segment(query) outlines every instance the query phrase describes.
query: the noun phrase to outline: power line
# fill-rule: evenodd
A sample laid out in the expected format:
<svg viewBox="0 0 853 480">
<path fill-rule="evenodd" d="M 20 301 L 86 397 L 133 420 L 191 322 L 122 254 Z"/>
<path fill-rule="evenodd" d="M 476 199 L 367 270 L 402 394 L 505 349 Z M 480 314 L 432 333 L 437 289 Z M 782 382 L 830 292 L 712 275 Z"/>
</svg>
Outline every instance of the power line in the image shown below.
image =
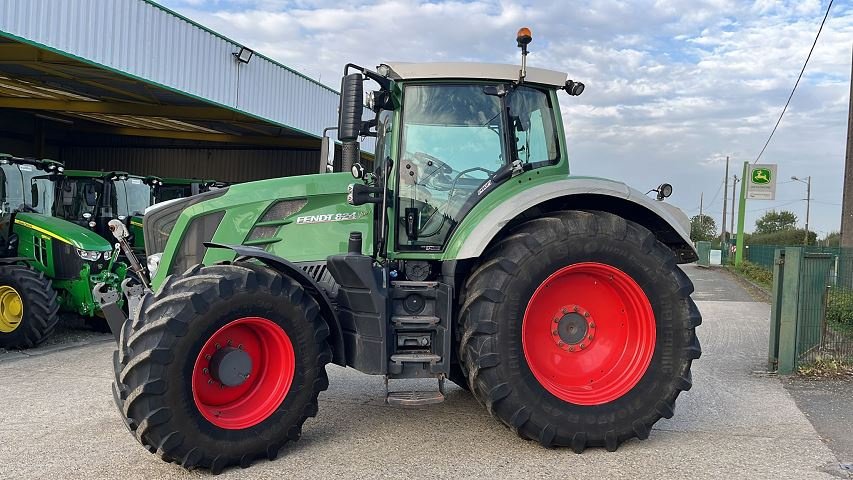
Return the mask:
<svg viewBox="0 0 853 480">
<path fill-rule="evenodd" d="M 785 203 L 772 206 L 763 208 L 748 210 L 748 212 L 753 212 L 764 211 L 778 208 L 790 205 L 798 202 L 802 202 L 804 200 L 800 199 L 796 199 Z"/>
<path fill-rule="evenodd" d="M 834 0 L 830 0 L 816 36 L 812 46 L 791 92 L 783 109 L 771 133 L 763 147 L 753 163 L 754 165 L 760 159 L 776 131 L 789 105 L 794 94 L 803 75 L 821 33 L 824 25 L 827 19 Z"/>
</svg>

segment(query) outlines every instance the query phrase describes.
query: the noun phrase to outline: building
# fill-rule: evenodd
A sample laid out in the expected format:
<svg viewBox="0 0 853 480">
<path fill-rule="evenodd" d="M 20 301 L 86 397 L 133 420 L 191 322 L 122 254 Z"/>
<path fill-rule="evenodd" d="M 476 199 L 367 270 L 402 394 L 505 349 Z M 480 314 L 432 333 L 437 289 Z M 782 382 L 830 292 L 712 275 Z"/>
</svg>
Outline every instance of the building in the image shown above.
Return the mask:
<svg viewBox="0 0 853 480">
<path fill-rule="evenodd" d="M 320 168 L 319 147 L 324 128 L 337 125 L 338 92 L 151 1 L 145 0 L 3 0 L 0 4 L 0 152 L 65 161 L 68 168 L 124 171 L 168 177 L 207 178 L 233 182 L 318 172 Z"/>
</svg>

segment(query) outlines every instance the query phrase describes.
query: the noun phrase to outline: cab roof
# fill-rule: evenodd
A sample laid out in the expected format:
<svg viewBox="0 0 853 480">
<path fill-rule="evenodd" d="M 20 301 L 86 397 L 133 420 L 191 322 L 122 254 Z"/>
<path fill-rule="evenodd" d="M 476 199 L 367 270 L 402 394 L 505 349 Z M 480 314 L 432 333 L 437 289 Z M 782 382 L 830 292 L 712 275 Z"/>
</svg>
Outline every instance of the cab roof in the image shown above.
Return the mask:
<svg viewBox="0 0 853 480">
<path fill-rule="evenodd" d="M 466 79 L 516 81 L 519 79 L 521 65 L 452 62 L 426 63 L 389 62 L 382 64 L 390 68 L 388 77 L 394 80 L 423 80 L 446 79 Z M 527 82 L 557 87 L 564 87 L 568 76 L 566 73 L 539 68 L 527 67 L 525 81 Z"/>
</svg>

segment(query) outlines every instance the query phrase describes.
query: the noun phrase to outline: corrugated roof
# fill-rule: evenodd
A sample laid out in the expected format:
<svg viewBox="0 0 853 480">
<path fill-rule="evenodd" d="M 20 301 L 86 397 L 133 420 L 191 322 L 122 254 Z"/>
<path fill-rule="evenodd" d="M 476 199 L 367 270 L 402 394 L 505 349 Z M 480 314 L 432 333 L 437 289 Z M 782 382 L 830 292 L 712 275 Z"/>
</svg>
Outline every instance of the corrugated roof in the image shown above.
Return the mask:
<svg viewBox="0 0 853 480">
<path fill-rule="evenodd" d="M 338 93 L 333 90 L 260 54 L 256 54 L 248 64 L 237 62 L 232 54 L 240 50 L 241 45 L 149 0 L 3 0 L 0 4 L 0 35 L 65 56 L 202 101 L 255 117 L 315 137 L 321 136 L 323 128 L 337 124 Z M 46 92 L 43 88 L 37 98 L 51 98 L 51 94 L 69 96 L 65 91 Z M 3 95 L 14 96 L 15 86 L 5 85 Z M 101 116 L 100 120 L 132 122 L 140 119 L 112 119 Z M 103 114 L 87 113 L 79 115 L 94 118 Z"/>
</svg>

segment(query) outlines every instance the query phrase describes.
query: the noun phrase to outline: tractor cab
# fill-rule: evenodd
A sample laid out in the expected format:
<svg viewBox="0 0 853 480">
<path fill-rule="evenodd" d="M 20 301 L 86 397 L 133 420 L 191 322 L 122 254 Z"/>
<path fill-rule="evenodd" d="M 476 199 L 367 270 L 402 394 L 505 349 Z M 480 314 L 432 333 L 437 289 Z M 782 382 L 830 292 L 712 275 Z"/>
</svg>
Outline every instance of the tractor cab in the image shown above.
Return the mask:
<svg viewBox="0 0 853 480">
<path fill-rule="evenodd" d="M 110 220 L 117 219 L 128 225 L 133 216 L 141 216 L 154 200 L 154 190 L 160 181 L 155 177 L 141 177 L 118 171 L 106 172 L 75 170 L 67 170 L 63 179 L 57 184 L 55 214 L 58 217 L 88 228 L 112 242 L 108 224 Z"/>
<path fill-rule="evenodd" d="M 26 212 L 50 215 L 53 203 L 54 183 L 62 175 L 64 168 L 61 163 L 50 160 L 41 160 L 29 158 L 20 158 L 5 154 L 0 154 L 0 257 L 12 256 L 16 249 L 16 240 L 12 232 L 15 214 L 19 212 Z"/>
<path fill-rule="evenodd" d="M 213 180 L 205 179 L 167 178 L 163 178 L 160 186 L 156 189 L 155 198 L 155 203 L 188 197 L 226 186 L 227 184 Z"/>
</svg>

